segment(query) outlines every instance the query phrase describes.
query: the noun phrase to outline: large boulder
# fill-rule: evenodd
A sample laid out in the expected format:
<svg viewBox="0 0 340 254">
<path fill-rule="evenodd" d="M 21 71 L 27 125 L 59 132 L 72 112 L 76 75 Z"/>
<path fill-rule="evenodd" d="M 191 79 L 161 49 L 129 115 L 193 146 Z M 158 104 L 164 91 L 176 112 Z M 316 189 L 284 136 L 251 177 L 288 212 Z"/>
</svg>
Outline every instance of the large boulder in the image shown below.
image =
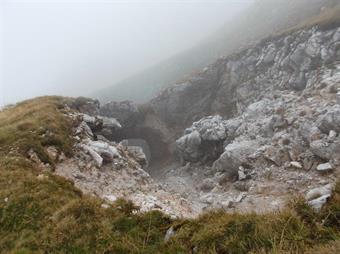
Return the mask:
<svg viewBox="0 0 340 254">
<path fill-rule="evenodd" d="M 226 131 L 222 117 L 218 115 L 214 116 L 209 116 L 198 121 L 193 123 L 192 127 L 189 129 L 193 130 L 197 130 L 201 136 L 202 140 L 211 141 L 220 141 L 226 139 Z"/>
<path fill-rule="evenodd" d="M 70 103 L 70 107 L 82 113 L 90 115 L 97 115 L 99 114 L 99 110 L 100 104 L 98 100 L 82 97 L 79 97 L 75 99 Z"/>
<path fill-rule="evenodd" d="M 104 116 L 112 118 L 116 118 L 124 127 L 129 127 L 135 125 L 138 121 L 142 119 L 142 116 L 140 111 L 137 106 L 137 105 L 130 101 L 126 101 L 118 102 L 112 101 L 101 106 L 100 110 L 100 114 Z"/>
<path fill-rule="evenodd" d="M 180 156 L 184 161 L 188 161 L 195 162 L 199 160 L 202 154 L 200 150 L 200 146 L 202 141 L 200 135 L 198 131 L 195 131 L 183 136 L 176 141 L 177 149 L 178 152 Z"/>
<path fill-rule="evenodd" d="M 322 207 L 327 201 L 330 197 L 332 193 L 333 185 L 331 184 L 327 184 L 327 185 L 316 188 L 309 190 L 306 194 L 306 199 L 308 204 L 314 209 L 318 211 L 322 208 Z"/>
<path fill-rule="evenodd" d="M 147 166 L 148 162 L 147 158 L 144 152 L 142 147 L 138 146 L 127 146 L 128 150 L 132 155 L 136 161 L 140 164 L 142 168 L 145 168 Z"/>
<path fill-rule="evenodd" d="M 338 132 L 339 134 L 340 130 L 340 105 L 336 105 L 329 109 L 327 113 L 321 116 L 318 120 L 318 128 L 323 132 L 327 134 L 332 130 Z"/>
<path fill-rule="evenodd" d="M 223 154 L 219 158 L 219 159 L 214 162 L 213 167 L 215 171 L 223 172 L 227 173 L 229 180 L 237 179 L 238 175 L 239 167 L 243 166 L 247 167 L 249 163 L 249 156 L 255 153 L 258 147 L 258 143 L 255 141 L 240 141 L 238 142 L 234 142 L 226 146 Z"/>
<path fill-rule="evenodd" d="M 95 141 L 89 140 L 84 144 L 83 149 L 85 145 L 87 147 L 83 150 L 91 151 L 89 149 L 93 150 L 94 151 L 98 154 L 100 155 L 100 156 L 103 160 L 103 162 L 111 162 L 115 159 L 113 158 L 119 158 L 120 156 L 120 154 L 116 147 L 113 146 L 105 142 L 101 141 Z M 93 158 L 97 161 L 97 155 L 93 156 L 93 155 L 94 154 L 90 153 Z"/>
<path fill-rule="evenodd" d="M 80 114 L 82 121 L 84 121 L 90 128 L 94 134 L 100 134 L 105 136 L 108 137 L 112 135 L 114 131 L 118 130 L 118 129 L 122 128 L 121 124 L 114 118 L 105 117 L 101 116 L 92 116 L 85 114 Z"/>
<path fill-rule="evenodd" d="M 210 116 L 193 123 L 191 127 L 185 130 L 185 135 L 176 141 L 177 149 L 181 158 L 186 161 L 196 162 L 199 161 L 212 161 L 218 158 L 223 151 L 223 144 L 226 138 L 226 129 L 222 117 L 218 116 Z"/>
<path fill-rule="evenodd" d="M 313 122 L 303 122 L 299 127 L 299 133 L 303 139 L 303 140 L 309 144 L 314 141 L 319 140 L 322 138 L 322 134 L 320 130 L 317 126 L 315 126 Z"/>
<path fill-rule="evenodd" d="M 328 142 L 325 140 L 317 140 L 310 143 L 310 149 L 313 153 L 314 154 L 322 159 L 327 160 L 327 161 L 333 159 L 339 159 L 340 157 L 340 139 L 338 139 L 333 142 Z"/>
</svg>

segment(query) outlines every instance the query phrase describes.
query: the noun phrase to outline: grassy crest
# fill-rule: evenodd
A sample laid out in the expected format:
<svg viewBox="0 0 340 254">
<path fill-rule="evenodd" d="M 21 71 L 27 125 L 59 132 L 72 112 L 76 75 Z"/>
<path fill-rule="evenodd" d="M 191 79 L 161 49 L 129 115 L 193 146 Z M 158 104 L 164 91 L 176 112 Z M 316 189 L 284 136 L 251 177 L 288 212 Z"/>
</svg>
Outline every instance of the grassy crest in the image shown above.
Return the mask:
<svg viewBox="0 0 340 254">
<path fill-rule="evenodd" d="M 130 201 L 120 200 L 108 208 L 102 208 L 100 200 L 84 195 L 70 182 L 51 173 L 44 172 L 45 178 L 38 177 L 42 172 L 26 156 L 28 149 L 34 149 L 43 161 L 52 163 L 44 149 L 52 144 L 69 155 L 72 155 L 71 122 L 62 115 L 64 99 L 57 97 L 44 97 L 24 102 L 0 112 L 0 253 L 149 253 L 237 253 L 338 253 L 340 249 L 340 182 L 336 185 L 334 193 L 330 201 L 319 214 L 315 212 L 300 199 L 296 199 L 283 211 L 264 215 L 250 214 L 228 214 L 222 211 L 214 211 L 203 214 L 198 219 L 172 219 L 158 211 L 142 213 Z M 168 242 L 164 242 L 164 234 L 172 225 L 176 232 Z"/>
</svg>

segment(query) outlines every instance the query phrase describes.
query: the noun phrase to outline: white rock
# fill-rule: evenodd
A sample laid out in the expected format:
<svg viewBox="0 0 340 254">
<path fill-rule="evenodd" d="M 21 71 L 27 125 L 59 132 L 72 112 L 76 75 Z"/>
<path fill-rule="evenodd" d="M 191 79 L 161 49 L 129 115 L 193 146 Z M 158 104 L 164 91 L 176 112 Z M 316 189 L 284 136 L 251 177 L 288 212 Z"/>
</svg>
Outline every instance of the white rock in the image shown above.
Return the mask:
<svg viewBox="0 0 340 254">
<path fill-rule="evenodd" d="M 329 138 L 330 140 L 334 140 L 336 138 L 337 134 L 334 130 L 330 130 L 329 134 Z"/>
<path fill-rule="evenodd" d="M 48 178 L 49 177 L 43 174 L 39 174 L 37 177 L 37 179 L 41 181 L 42 180 L 44 180 Z"/>
<path fill-rule="evenodd" d="M 175 232 L 174 228 L 171 226 L 167 231 L 165 236 L 164 239 L 165 242 L 168 242 L 170 239 L 171 238 L 174 236 Z"/>
<path fill-rule="evenodd" d="M 101 204 L 101 207 L 105 209 L 109 208 L 110 206 L 107 204 Z"/>
<path fill-rule="evenodd" d="M 89 146 L 84 144 L 81 144 L 80 147 L 86 152 L 90 155 L 95 162 L 97 167 L 101 167 L 103 163 L 103 158 L 93 149 Z"/>
<path fill-rule="evenodd" d="M 319 211 L 322 207 L 327 201 L 331 195 L 329 194 L 325 194 L 327 195 L 324 195 L 318 198 L 314 199 L 310 201 L 308 201 L 308 203 L 311 207 L 317 211 Z"/>
<path fill-rule="evenodd" d="M 101 141 L 88 141 L 88 145 L 104 159 L 104 161 L 112 162 L 114 158 L 119 158 L 120 156 L 120 155 L 116 147 L 112 146 L 105 142 Z"/>
<path fill-rule="evenodd" d="M 246 179 L 247 176 L 246 175 L 244 172 L 243 168 L 240 167 L 239 171 L 238 172 L 238 180 L 242 180 Z"/>
<path fill-rule="evenodd" d="M 296 161 L 292 161 L 290 164 L 291 166 L 299 169 L 302 169 L 302 167 L 301 163 L 300 163 Z"/>
<path fill-rule="evenodd" d="M 309 201 L 320 197 L 326 195 L 330 195 L 332 191 L 333 185 L 331 184 L 326 184 L 328 185 L 324 185 L 324 186 L 312 189 L 311 190 L 307 192 L 306 196 L 306 200 Z"/>
<path fill-rule="evenodd" d="M 93 138 L 93 133 L 91 129 L 85 121 L 82 121 L 79 125 L 76 130 L 76 135 L 78 135 L 82 133 L 84 133 L 86 137 L 91 138 Z"/>
<path fill-rule="evenodd" d="M 83 118 L 83 120 L 84 122 L 92 124 L 95 123 L 96 119 L 95 117 L 85 114 L 81 114 Z"/>
<path fill-rule="evenodd" d="M 111 194 L 112 195 L 104 195 L 106 196 L 102 197 L 110 202 L 114 202 L 118 199 L 117 198 L 116 196 Z"/>
<path fill-rule="evenodd" d="M 113 128 L 118 129 L 122 128 L 121 124 L 119 123 L 117 119 L 113 118 L 105 117 L 101 116 L 97 118 L 100 119 L 103 121 L 103 127 L 108 128 Z"/>
<path fill-rule="evenodd" d="M 328 162 L 328 163 L 319 164 L 317 167 L 317 171 L 321 172 L 325 172 L 329 171 L 333 169 L 332 165 Z"/>
</svg>

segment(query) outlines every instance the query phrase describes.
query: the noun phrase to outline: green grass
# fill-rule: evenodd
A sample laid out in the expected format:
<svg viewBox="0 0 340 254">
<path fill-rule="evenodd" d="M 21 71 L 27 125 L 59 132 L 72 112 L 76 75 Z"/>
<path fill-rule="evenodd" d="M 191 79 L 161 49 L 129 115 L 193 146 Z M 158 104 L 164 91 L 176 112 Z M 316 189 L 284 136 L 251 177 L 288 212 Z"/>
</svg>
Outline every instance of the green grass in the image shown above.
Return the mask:
<svg viewBox="0 0 340 254">
<path fill-rule="evenodd" d="M 26 158 L 27 146 L 40 150 L 39 156 L 48 156 L 44 151 L 44 146 L 52 144 L 71 155 L 72 154 L 71 123 L 62 115 L 64 99 L 57 97 L 45 97 L 21 103 L 0 113 L 1 154 L 0 159 L 0 253 L 146 253 L 239 253 L 330 253 L 339 249 L 340 217 L 340 182 L 336 187 L 330 202 L 324 207 L 320 213 L 316 213 L 300 199 L 295 200 L 284 211 L 265 215 L 249 214 L 228 214 L 222 211 L 215 211 L 203 214 L 197 219 L 172 219 L 158 211 L 142 213 L 129 201 L 119 200 L 107 209 L 102 208 L 100 200 L 84 195 L 70 182 L 51 173 L 43 173 L 49 176 L 42 179 L 36 178 L 42 172 Z M 163 241 L 166 231 L 173 225 L 177 234 L 166 243 Z M 44 130 L 50 130 L 54 137 L 53 142 L 44 135 L 45 131 L 40 130 L 42 126 Z M 29 143 L 34 140 L 34 145 Z"/>
</svg>

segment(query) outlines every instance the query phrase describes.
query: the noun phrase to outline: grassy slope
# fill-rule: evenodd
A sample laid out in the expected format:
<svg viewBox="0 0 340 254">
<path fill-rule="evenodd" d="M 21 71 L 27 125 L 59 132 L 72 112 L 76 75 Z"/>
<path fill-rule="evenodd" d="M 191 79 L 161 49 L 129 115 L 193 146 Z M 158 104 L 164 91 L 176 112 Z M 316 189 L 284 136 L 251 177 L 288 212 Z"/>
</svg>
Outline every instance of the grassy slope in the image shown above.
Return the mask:
<svg viewBox="0 0 340 254">
<path fill-rule="evenodd" d="M 104 101 L 132 99 L 138 102 L 144 102 L 156 95 L 162 88 L 186 78 L 191 74 L 202 68 L 222 55 L 228 55 L 248 46 L 256 41 L 267 37 L 267 36 L 300 24 L 300 28 L 309 27 L 314 23 L 305 21 L 308 19 L 318 19 L 320 23 L 328 20 L 328 16 L 323 13 L 319 13 L 321 6 L 332 6 L 336 4 L 338 0 L 258 0 L 248 9 L 243 12 L 233 20 L 233 25 L 227 24 L 210 38 L 189 50 L 182 52 L 175 56 L 145 70 L 127 79 L 117 83 L 108 88 L 98 91 L 93 95 Z"/>
<path fill-rule="evenodd" d="M 120 200 L 108 209 L 101 208 L 101 202 L 97 199 L 85 196 L 68 181 L 48 173 L 46 179 L 36 178 L 41 172 L 25 156 L 28 147 L 33 148 L 47 162 L 52 163 L 44 151 L 44 146 L 52 144 L 71 155 L 72 140 L 70 136 L 71 123 L 61 114 L 63 98 L 54 97 L 44 97 L 22 103 L 12 108 L 0 112 L 0 253 L 190 253 L 194 250 L 199 253 L 301 253 L 313 246 L 317 248 L 309 253 L 328 253 L 339 250 L 340 224 L 340 182 L 337 186 L 331 201 L 319 214 L 315 213 L 300 200 L 289 207 L 283 212 L 264 215 L 248 214 L 250 215 L 228 214 L 221 211 L 210 212 L 194 220 L 173 220 L 159 212 L 139 213 L 130 202 Z M 163 242 L 165 232 L 172 225 L 176 230 L 176 235 L 167 243 Z M 334 245 L 333 240 L 337 240 Z"/>
</svg>

